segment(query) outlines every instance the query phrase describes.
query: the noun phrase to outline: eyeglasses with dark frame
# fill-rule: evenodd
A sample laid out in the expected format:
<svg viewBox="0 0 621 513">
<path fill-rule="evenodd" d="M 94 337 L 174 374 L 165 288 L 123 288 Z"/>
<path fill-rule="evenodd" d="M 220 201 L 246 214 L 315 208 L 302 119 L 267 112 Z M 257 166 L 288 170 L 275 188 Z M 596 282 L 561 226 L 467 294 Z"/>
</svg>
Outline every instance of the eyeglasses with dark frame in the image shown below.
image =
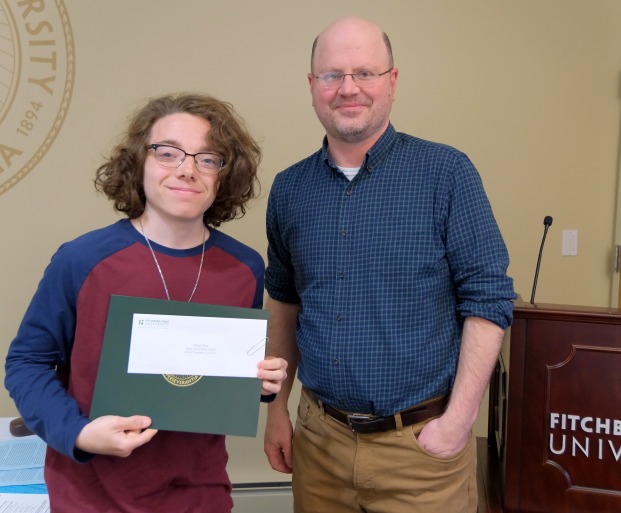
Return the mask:
<svg viewBox="0 0 621 513">
<path fill-rule="evenodd" d="M 202 152 L 194 154 L 189 153 L 180 148 L 171 145 L 163 144 L 148 144 L 147 150 L 151 149 L 154 150 L 154 155 L 157 162 L 164 167 L 173 168 L 178 168 L 185 160 L 189 156 L 194 158 L 197 170 L 203 174 L 216 174 L 221 170 L 224 165 L 224 157 L 212 152 Z"/>
<path fill-rule="evenodd" d="M 361 70 L 354 73 L 327 72 L 312 76 L 318 80 L 320 85 L 326 89 L 335 89 L 341 87 L 346 76 L 351 76 L 354 82 L 361 88 L 372 86 L 375 81 L 382 76 L 392 71 L 394 67 L 380 73 L 376 73 L 366 70 Z"/>
</svg>

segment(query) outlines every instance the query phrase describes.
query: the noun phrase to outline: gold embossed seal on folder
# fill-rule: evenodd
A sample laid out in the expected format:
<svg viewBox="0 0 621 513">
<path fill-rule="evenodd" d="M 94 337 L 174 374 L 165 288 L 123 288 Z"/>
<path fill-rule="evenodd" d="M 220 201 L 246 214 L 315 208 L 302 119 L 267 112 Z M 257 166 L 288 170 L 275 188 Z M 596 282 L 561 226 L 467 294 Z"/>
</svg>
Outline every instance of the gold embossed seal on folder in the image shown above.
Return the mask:
<svg viewBox="0 0 621 513">
<path fill-rule="evenodd" d="M 186 387 L 191 386 L 195 384 L 200 380 L 202 376 L 198 375 L 181 375 L 163 374 L 164 379 L 169 383 L 175 386 L 182 387 Z"/>
</svg>

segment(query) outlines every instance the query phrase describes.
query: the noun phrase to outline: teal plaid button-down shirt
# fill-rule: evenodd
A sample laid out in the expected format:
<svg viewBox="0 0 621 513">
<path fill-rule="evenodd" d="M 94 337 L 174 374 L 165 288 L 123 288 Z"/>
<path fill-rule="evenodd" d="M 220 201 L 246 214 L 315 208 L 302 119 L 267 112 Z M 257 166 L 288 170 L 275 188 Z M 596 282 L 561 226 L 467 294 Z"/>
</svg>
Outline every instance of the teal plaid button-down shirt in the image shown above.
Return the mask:
<svg viewBox="0 0 621 513">
<path fill-rule="evenodd" d="M 299 379 L 321 399 L 339 409 L 387 416 L 434 396 L 450 392 L 455 375 L 464 317 L 483 317 L 506 329 L 512 320 L 513 281 L 505 274 L 510 260 L 476 168 L 464 154 L 452 148 L 399 133 L 391 125 L 367 154 L 360 170 L 351 182 L 330 162 L 326 139 L 321 150 L 277 175 L 271 190 L 267 212 L 268 256 L 266 287 L 271 297 L 281 302 L 300 303 L 297 336 L 300 352 Z"/>
</svg>

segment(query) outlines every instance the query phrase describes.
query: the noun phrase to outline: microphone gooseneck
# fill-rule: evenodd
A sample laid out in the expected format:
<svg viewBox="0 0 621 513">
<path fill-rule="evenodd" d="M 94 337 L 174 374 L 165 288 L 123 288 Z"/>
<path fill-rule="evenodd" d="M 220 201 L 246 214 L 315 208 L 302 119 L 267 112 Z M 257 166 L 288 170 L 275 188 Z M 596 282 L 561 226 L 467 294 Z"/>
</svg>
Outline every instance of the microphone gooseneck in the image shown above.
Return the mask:
<svg viewBox="0 0 621 513">
<path fill-rule="evenodd" d="M 534 280 L 532 292 L 530 302 L 530 304 L 534 304 L 535 293 L 537 284 L 543 249 L 548 229 L 552 225 L 553 219 L 551 216 L 545 216 L 543 223 L 544 225 L 544 231 L 537 262 Z"/>
</svg>

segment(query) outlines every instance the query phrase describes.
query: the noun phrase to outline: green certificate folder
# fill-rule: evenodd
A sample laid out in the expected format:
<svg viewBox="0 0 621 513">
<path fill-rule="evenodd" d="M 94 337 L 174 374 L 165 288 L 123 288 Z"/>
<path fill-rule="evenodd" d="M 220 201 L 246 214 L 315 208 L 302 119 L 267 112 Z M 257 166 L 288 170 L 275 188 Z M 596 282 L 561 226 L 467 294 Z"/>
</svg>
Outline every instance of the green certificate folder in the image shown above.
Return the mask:
<svg viewBox="0 0 621 513">
<path fill-rule="evenodd" d="M 269 312 L 263 310 L 121 296 L 111 296 L 102 350 L 90 414 L 91 419 L 106 415 L 132 416 L 137 414 L 149 416 L 152 420 L 152 427 L 163 430 L 246 436 L 256 436 L 258 420 L 261 389 L 261 380 L 251 377 L 213 376 L 129 373 L 128 369 L 134 314 L 155 314 L 165 316 L 188 316 L 233 319 L 255 319 L 268 320 Z M 259 347 L 261 358 L 265 351 L 265 347 Z M 256 341 L 249 341 L 249 345 L 254 345 L 256 351 Z"/>
</svg>

